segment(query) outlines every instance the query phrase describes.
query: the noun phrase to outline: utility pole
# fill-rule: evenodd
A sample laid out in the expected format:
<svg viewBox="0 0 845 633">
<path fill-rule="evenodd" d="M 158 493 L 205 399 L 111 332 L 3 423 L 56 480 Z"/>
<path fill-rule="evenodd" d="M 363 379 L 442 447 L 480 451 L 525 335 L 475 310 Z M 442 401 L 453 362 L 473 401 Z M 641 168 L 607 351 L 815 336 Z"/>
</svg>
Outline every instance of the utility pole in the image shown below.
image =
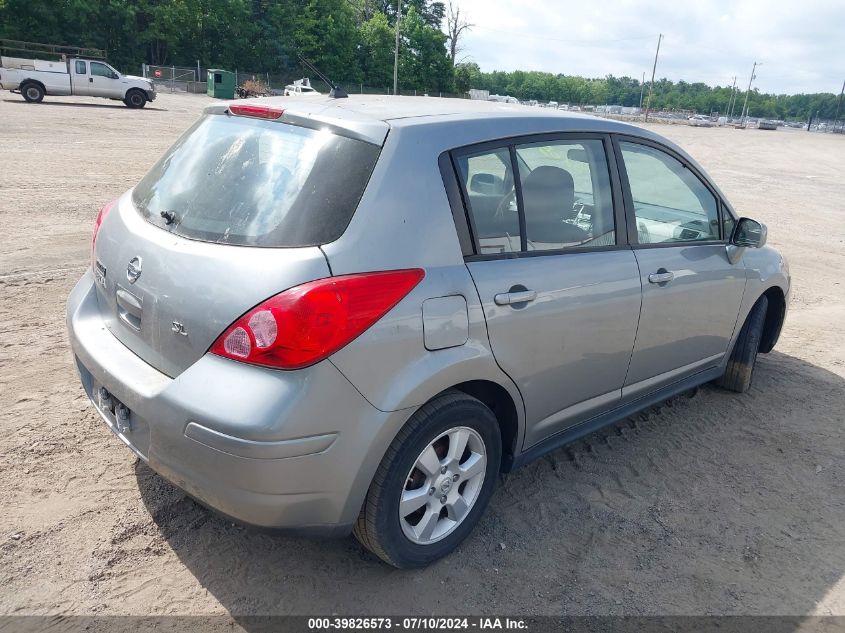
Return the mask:
<svg viewBox="0 0 845 633">
<path fill-rule="evenodd" d="M 643 99 L 644 92 L 645 76 L 645 72 L 643 72 L 642 80 L 641 85 L 641 94 L 639 103 L 639 107 L 640 111 L 642 111 Z"/>
<path fill-rule="evenodd" d="M 728 108 L 728 112 L 725 112 L 729 120 L 732 115 L 735 98 L 736 76 L 733 76 L 733 82 L 731 92 L 731 96 L 729 100 Z"/>
<path fill-rule="evenodd" d="M 645 122 L 647 122 L 651 99 L 656 70 L 656 66 L 658 58 L 660 46 L 662 38 L 662 32 L 659 36 L 655 57 L 654 61 L 653 70 L 646 106 L 645 117 Z"/>
<path fill-rule="evenodd" d="M 845 82 L 843 82 L 843 86 L 838 99 L 835 117 L 833 127 L 833 131 L 836 132 L 836 128 L 838 121 L 841 106 L 843 98 L 843 94 L 845 94 Z"/>
<path fill-rule="evenodd" d="M 741 119 L 742 124 L 745 124 L 745 122 L 747 111 L 747 105 L 750 91 L 752 83 L 756 76 L 755 77 L 756 66 L 759 64 L 755 61 L 749 81 L 748 87 L 745 96 L 744 104 Z"/>
<path fill-rule="evenodd" d="M 401 0 L 397 0 L 397 11 L 395 29 L 395 51 L 394 66 L 393 89 L 393 94 L 398 95 L 398 71 L 399 57 L 400 35 L 401 5 Z"/>
</svg>

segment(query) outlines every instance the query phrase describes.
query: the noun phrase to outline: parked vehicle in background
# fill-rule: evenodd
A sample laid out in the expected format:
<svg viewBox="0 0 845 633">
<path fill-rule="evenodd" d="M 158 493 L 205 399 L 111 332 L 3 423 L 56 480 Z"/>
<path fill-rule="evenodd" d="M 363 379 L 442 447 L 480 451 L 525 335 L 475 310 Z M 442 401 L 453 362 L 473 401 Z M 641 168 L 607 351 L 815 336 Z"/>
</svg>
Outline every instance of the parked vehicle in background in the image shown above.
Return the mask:
<svg viewBox="0 0 845 633">
<path fill-rule="evenodd" d="M 698 127 L 713 127 L 713 123 L 709 116 L 697 114 L 688 118 L 688 121 L 691 126 Z"/>
<path fill-rule="evenodd" d="M 321 96 L 321 93 L 312 87 L 311 86 L 309 78 L 303 78 L 299 80 L 296 80 L 291 84 L 285 86 L 284 92 L 284 96 L 295 96 L 299 97 L 316 96 Z"/>
<path fill-rule="evenodd" d="M 488 101 L 503 103 L 518 104 L 520 103 L 518 99 L 514 97 L 507 95 L 502 95 L 494 94 L 488 96 Z"/>
<path fill-rule="evenodd" d="M 151 467 L 203 502 L 242 522 L 344 535 L 351 531 L 373 553 L 396 567 L 422 566 L 448 553 L 470 534 L 494 492 L 499 475 L 604 426 L 709 380 L 738 393 L 750 388 L 757 354 L 771 351 L 778 338 L 789 301 L 790 277 L 784 257 L 766 245 L 766 227 L 736 214 L 724 195 L 689 154 L 652 131 L 606 119 L 478 101 L 364 95 L 349 99 L 275 97 L 211 106 L 132 190 L 102 208 L 95 222 L 90 266 L 71 293 L 67 308 L 69 338 L 84 389 L 108 427 Z M 753 402 L 737 403 L 737 420 Z"/>
<path fill-rule="evenodd" d="M 141 108 L 157 97 L 152 80 L 141 77 L 121 74 L 102 59 L 60 55 L 64 57 L 58 61 L 31 57 L 0 56 L 0 88 L 21 94 L 28 103 L 39 103 L 47 96 L 91 96 L 123 101 L 130 108 Z M 13 42 L 16 46 L 9 46 L 9 40 L 0 40 L 0 49 L 17 51 L 21 54 L 31 52 L 45 56 L 50 55 L 43 50 L 47 45 L 34 45 L 24 42 Z M 70 47 L 56 47 L 66 49 Z"/>
</svg>

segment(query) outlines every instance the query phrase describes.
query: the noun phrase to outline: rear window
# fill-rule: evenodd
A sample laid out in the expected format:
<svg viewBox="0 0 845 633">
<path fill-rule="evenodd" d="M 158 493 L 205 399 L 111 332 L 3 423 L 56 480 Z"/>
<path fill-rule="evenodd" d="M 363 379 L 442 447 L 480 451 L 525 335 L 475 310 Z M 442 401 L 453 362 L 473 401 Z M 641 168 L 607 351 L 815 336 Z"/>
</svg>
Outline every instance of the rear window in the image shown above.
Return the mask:
<svg viewBox="0 0 845 633">
<path fill-rule="evenodd" d="M 273 247 L 296 247 L 318 245 L 333 241 L 342 235 L 355 211 L 377 160 L 380 148 L 370 143 L 337 135 L 327 130 L 317 130 L 276 122 L 225 115 L 206 115 L 181 137 L 134 189 L 133 200 L 140 213 L 150 222 L 186 238 L 237 245 Z M 173 220 L 169 225 L 162 214 Z"/>
</svg>

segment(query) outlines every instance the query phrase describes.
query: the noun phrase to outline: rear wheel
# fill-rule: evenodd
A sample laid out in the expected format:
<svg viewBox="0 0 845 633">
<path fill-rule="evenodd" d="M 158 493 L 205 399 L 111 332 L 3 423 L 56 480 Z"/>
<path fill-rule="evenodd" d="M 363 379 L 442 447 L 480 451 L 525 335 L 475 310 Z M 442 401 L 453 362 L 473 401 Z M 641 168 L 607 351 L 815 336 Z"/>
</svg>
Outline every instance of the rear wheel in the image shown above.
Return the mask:
<svg viewBox="0 0 845 633">
<path fill-rule="evenodd" d="M 33 82 L 23 84 L 20 88 L 22 96 L 27 102 L 34 103 L 40 103 L 43 99 L 45 95 L 45 90 L 41 85 Z"/>
<path fill-rule="evenodd" d="M 752 382 L 753 372 L 762 336 L 768 305 L 768 297 L 762 296 L 753 307 L 742 328 L 729 358 L 724 375 L 716 381 L 719 386 L 740 393 L 747 392 Z"/>
<path fill-rule="evenodd" d="M 128 92 L 123 102 L 130 108 L 143 108 L 147 102 L 147 96 L 140 90 L 135 89 Z"/>
<path fill-rule="evenodd" d="M 491 410 L 478 400 L 460 392 L 450 391 L 432 400 L 415 413 L 391 444 L 377 471 L 354 529 L 355 536 L 365 547 L 391 565 L 401 568 L 424 566 L 448 554 L 469 535 L 482 514 L 494 491 L 501 460 L 501 440 L 497 422 Z"/>
</svg>

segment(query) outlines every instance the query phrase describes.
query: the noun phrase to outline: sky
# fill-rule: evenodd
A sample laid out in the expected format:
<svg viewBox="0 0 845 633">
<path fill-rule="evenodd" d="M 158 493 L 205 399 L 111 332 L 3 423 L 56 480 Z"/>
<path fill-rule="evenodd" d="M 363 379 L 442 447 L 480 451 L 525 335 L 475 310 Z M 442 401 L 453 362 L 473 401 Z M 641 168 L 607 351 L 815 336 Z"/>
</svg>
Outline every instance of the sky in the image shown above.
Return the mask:
<svg viewBox="0 0 845 633">
<path fill-rule="evenodd" d="M 529 0 L 452 0 L 475 26 L 464 35 L 458 60 L 477 62 L 482 70 L 536 70 L 589 77 L 624 76 L 650 79 L 658 35 L 663 32 L 656 77 L 730 86 L 735 75 L 740 88 L 746 89 L 754 61 L 759 63 L 753 86 L 764 92 L 783 94 L 822 92 L 839 93 L 845 80 L 845 0 L 804 0 L 788 2 L 781 0 Z"/>
</svg>

